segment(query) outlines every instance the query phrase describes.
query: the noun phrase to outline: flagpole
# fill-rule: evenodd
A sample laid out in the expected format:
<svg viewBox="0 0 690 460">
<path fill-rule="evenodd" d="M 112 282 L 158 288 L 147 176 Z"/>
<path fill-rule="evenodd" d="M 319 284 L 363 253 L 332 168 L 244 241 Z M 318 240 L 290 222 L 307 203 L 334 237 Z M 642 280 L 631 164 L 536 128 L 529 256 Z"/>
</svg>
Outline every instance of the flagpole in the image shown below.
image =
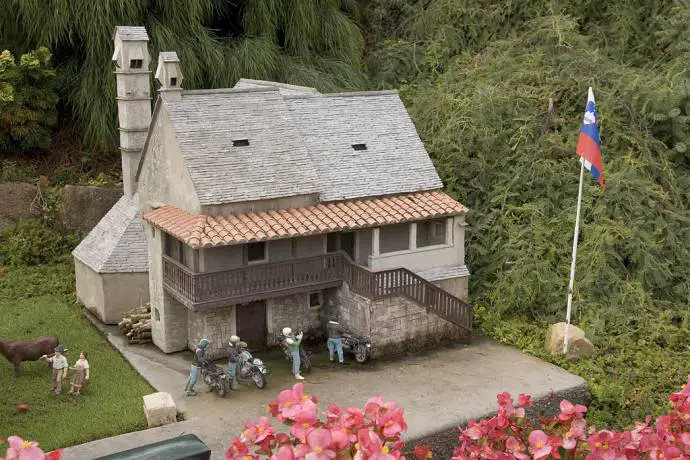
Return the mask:
<svg viewBox="0 0 690 460">
<path fill-rule="evenodd" d="M 581 204 L 583 190 L 584 166 L 584 161 L 581 160 L 581 166 L 578 197 L 577 203 L 576 218 L 574 233 L 572 257 L 567 302 L 566 326 L 564 338 L 564 354 L 568 353 L 568 347 L 569 329 L 571 318 L 572 302 L 577 250 L 579 231 Z"/>
</svg>

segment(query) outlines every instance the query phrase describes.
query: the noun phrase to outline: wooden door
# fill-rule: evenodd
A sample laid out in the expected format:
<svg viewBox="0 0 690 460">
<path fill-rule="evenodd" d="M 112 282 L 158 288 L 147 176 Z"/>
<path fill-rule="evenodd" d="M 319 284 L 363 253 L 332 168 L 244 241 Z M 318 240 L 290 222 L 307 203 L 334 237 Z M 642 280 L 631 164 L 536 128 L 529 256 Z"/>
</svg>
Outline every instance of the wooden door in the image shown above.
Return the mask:
<svg viewBox="0 0 690 460">
<path fill-rule="evenodd" d="M 237 334 L 241 340 L 247 343 L 250 350 L 260 350 L 266 348 L 267 338 L 266 302 L 262 300 L 236 306 L 236 324 Z"/>
<path fill-rule="evenodd" d="M 355 260 L 355 236 L 354 232 L 349 232 L 345 233 L 340 233 L 340 249 L 346 253 L 351 259 Z"/>
</svg>

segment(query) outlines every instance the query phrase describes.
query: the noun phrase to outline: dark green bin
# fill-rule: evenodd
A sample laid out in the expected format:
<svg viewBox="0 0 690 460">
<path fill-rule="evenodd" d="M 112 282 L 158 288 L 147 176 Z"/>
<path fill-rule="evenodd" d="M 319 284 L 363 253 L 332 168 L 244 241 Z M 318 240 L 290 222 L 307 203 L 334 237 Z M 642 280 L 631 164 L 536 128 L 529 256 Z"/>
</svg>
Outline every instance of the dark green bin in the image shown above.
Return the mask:
<svg viewBox="0 0 690 460">
<path fill-rule="evenodd" d="M 96 460 L 210 460 L 211 456 L 211 452 L 204 442 L 196 436 L 192 434 L 188 434 L 182 436 L 142 446 L 95 459 Z"/>
</svg>

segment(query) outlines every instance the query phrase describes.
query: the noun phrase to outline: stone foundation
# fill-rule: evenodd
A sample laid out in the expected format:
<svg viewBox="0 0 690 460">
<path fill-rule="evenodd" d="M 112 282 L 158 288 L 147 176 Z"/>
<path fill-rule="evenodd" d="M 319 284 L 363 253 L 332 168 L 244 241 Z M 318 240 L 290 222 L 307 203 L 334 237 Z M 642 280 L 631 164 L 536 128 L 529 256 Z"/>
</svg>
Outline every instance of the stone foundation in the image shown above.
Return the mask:
<svg viewBox="0 0 690 460">
<path fill-rule="evenodd" d="M 187 334 L 188 348 L 193 351 L 198 344 L 201 338 L 205 337 L 211 342 L 206 350 L 206 355 L 213 359 L 219 359 L 227 357 L 229 338 L 236 333 L 235 312 L 235 306 L 230 306 L 226 307 L 218 308 L 204 312 L 198 312 L 188 311 Z"/>
<path fill-rule="evenodd" d="M 299 294 L 270 299 L 266 300 L 267 330 L 267 346 L 278 346 L 278 338 L 281 332 L 284 327 L 290 327 L 296 333 L 302 330 L 307 338 L 321 338 L 324 334 L 323 326 L 327 320 L 325 314 L 326 307 L 325 304 L 327 296 L 322 294 L 322 301 L 320 306 L 316 307 L 310 307 L 309 302 L 309 294 Z"/>
</svg>

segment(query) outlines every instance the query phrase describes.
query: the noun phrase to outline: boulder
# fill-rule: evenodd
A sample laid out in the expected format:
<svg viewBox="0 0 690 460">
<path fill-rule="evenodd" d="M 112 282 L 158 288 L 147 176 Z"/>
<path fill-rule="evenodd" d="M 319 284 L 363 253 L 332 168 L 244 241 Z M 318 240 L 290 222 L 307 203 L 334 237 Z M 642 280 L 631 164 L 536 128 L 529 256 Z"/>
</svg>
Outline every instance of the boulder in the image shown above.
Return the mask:
<svg viewBox="0 0 690 460">
<path fill-rule="evenodd" d="M 568 328 L 569 333 L 568 340 L 568 358 L 573 359 L 577 359 L 591 355 L 594 351 L 594 345 L 586 338 L 583 330 L 571 324 Z M 560 322 L 550 326 L 547 332 L 545 347 L 552 355 L 559 355 L 563 354 L 566 326 L 566 322 Z"/>
<path fill-rule="evenodd" d="M 63 188 L 60 210 L 60 218 L 63 224 L 67 229 L 84 232 L 89 232 L 113 206 L 120 198 L 124 194 L 121 188 L 86 186 L 67 185 Z"/>
<path fill-rule="evenodd" d="M 144 410 L 148 425 L 149 428 L 174 423 L 176 422 L 177 412 L 175 403 L 171 395 L 166 392 L 159 392 L 144 396 Z"/>
<path fill-rule="evenodd" d="M 37 195 L 37 186 L 32 184 L 19 182 L 8 182 L 4 183 L 0 183 L 0 203 L 3 203 L 0 207 L 0 229 L 6 226 L 32 217 L 36 217 L 40 215 L 40 210 L 35 207 L 32 208 L 32 204 Z"/>
</svg>

